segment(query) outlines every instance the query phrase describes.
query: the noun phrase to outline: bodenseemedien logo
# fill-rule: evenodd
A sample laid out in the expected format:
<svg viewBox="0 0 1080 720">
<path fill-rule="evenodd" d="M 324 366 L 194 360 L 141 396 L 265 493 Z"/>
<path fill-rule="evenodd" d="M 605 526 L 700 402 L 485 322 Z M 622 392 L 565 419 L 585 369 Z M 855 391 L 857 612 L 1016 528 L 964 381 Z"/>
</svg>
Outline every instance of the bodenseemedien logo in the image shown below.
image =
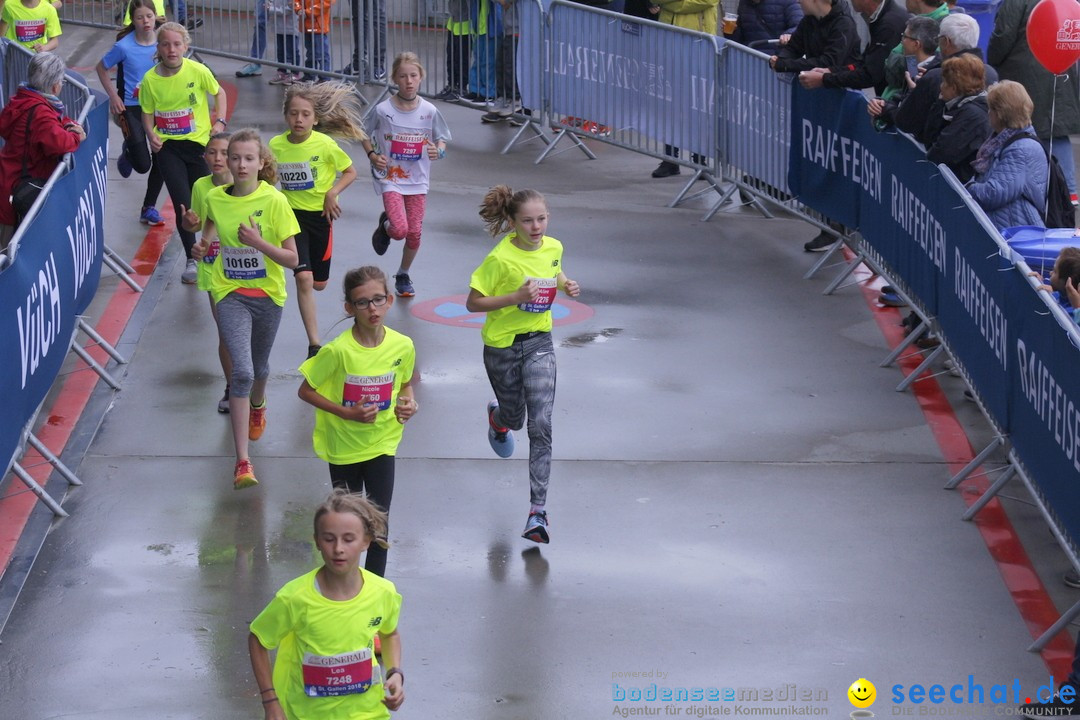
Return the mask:
<svg viewBox="0 0 1080 720">
<path fill-rule="evenodd" d="M 876 699 L 876 687 L 868 680 L 864 678 L 860 678 L 849 686 L 847 693 L 848 698 L 851 703 L 856 709 L 850 713 L 850 717 L 854 720 L 874 717 L 874 713 L 867 709 L 873 704 Z"/>
</svg>

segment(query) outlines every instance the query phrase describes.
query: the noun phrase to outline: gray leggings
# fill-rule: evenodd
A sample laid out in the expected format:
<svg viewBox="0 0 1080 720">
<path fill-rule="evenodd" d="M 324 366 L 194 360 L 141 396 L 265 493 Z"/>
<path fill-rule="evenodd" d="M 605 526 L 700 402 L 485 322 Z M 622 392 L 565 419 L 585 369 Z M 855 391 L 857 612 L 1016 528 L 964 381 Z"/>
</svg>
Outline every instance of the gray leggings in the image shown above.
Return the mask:
<svg viewBox="0 0 1080 720">
<path fill-rule="evenodd" d="M 269 375 L 269 357 L 282 315 L 282 308 L 268 297 L 250 297 L 233 292 L 217 303 L 218 319 L 220 333 L 232 361 L 232 373 L 230 381 L 230 397 L 249 397 L 254 381 L 266 379 Z"/>
<path fill-rule="evenodd" d="M 556 362 L 551 335 L 547 332 L 516 340 L 511 346 L 504 348 L 484 347 L 483 358 L 488 377 L 499 405 L 494 418 L 496 424 L 518 431 L 526 421 L 530 447 L 529 467 L 531 504 L 545 505 L 551 465 L 552 430 L 551 422 L 556 383 Z"/>
</svg>

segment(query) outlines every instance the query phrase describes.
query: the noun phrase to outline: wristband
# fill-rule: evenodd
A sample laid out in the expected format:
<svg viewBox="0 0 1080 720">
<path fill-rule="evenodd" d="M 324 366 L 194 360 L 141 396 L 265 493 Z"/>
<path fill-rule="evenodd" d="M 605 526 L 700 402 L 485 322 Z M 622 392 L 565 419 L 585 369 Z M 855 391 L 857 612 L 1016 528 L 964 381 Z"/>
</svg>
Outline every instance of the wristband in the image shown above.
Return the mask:
<svg viewBox="0 0 1080 720">
<path fill-rule="evenodd" d="M 438 158 L 441 159 L 445 158 L 445 148 L 441 147 L 437 147 L 438 153 Z"/>
<path fill-rule="evenodd" d="M 263 700 L 262 703 L 263 705 L 267 705 L 274 702 L 278 702 L 278 698 L 274 697 L 266 700 Z"/>
<path fill-rule="evenodd" d="M 374 150 L 370 150 L 366 153 L 369 158 L 374 154 L 376 154 Z"/>
<path fill-rule="evenodd" d="M 388 669 L 384 677 L 384 682 L 388 680 L 392 675 L 396 674 L 401 677 L 401 681 L 402 687 L 404 684 L 404 675 L 401 669 L 395 666 Z"/>
<path fill-rule="evenodd" d="M 220 123 L 224 126 L 222 127 L 226 127 L 228 126 L 228 122 L 223 118 L 218 117 L 214 122 L 214 124 Z"/>
</svg>

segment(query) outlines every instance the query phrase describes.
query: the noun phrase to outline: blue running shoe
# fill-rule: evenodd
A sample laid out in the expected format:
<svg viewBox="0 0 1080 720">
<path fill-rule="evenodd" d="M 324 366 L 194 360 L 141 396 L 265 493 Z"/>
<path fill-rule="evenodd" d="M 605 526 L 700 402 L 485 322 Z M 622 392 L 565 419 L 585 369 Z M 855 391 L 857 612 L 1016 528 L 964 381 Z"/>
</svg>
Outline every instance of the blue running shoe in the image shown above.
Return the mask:
<svg viewBox="0 0 1080 720">
<path fill-rule="evenodd" d="M 413 297 L 415 294 L 415 290 L 408 273 L 394 274 L 396 294 L 400 297 Z"/>
<path fill-rule="evenodd" d="M 128 178 L 131 174 L 133 170 L 133 167 L 126 153 L 122 149 L 120 155 L 118 156 L 116 165 L 119 173 L 123 178 Z"/>
<path fill-rule="evenodd" d="M 547 529 L 547 521 L 546 512 L 542 511 L 540 512 L 533 512 L 529 514 L 526 526 L 522 536 L 525 539 L 538 543 L 545 544 L 549 543 L 549 535 Z"/>
<path fill-rule="evenodd" d="M 142 208 L 140 219 L 140 223 L 155 227 L 166 225 L 164 220 L 155 206 L 146 206 Z"/>
<path fill-rule="evenodd" d="M 496 428 L 492 420 L 494 410 L 499 406 L 497 400 L 493 400 L 487 405 L 488 431 L 488 437 L 491 447 L 498 456 L 504 458 L 508 458 L 512 456 L 515 448 L 515 442 L 513 432 L 507 428 Z"/>
</svg>

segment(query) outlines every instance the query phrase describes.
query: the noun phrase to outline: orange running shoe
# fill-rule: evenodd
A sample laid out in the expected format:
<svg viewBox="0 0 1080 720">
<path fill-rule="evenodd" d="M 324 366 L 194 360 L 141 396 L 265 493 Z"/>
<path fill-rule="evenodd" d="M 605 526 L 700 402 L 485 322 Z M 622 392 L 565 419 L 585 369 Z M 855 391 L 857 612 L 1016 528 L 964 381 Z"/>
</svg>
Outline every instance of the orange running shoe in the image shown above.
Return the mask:
<svg viewBox="0 0 1080 720">
<path fill-rule="evenodd" d="M 238 490 L 247 488 L 259 484 L 255 476 L 252 464 L 249 459 L 245 459 L 238 462 L 235 467 L 234 476 L 234 489 Z"/>
<path fill-rule="evenodd" d="M 267 422 L 266 419 L 266 403 L 264 398 L 262 406 L 258 407 L 251 405 L 249 411 L 249 440 L 256 441 L 260 438 L 265 430 Z"/>
</svg>

